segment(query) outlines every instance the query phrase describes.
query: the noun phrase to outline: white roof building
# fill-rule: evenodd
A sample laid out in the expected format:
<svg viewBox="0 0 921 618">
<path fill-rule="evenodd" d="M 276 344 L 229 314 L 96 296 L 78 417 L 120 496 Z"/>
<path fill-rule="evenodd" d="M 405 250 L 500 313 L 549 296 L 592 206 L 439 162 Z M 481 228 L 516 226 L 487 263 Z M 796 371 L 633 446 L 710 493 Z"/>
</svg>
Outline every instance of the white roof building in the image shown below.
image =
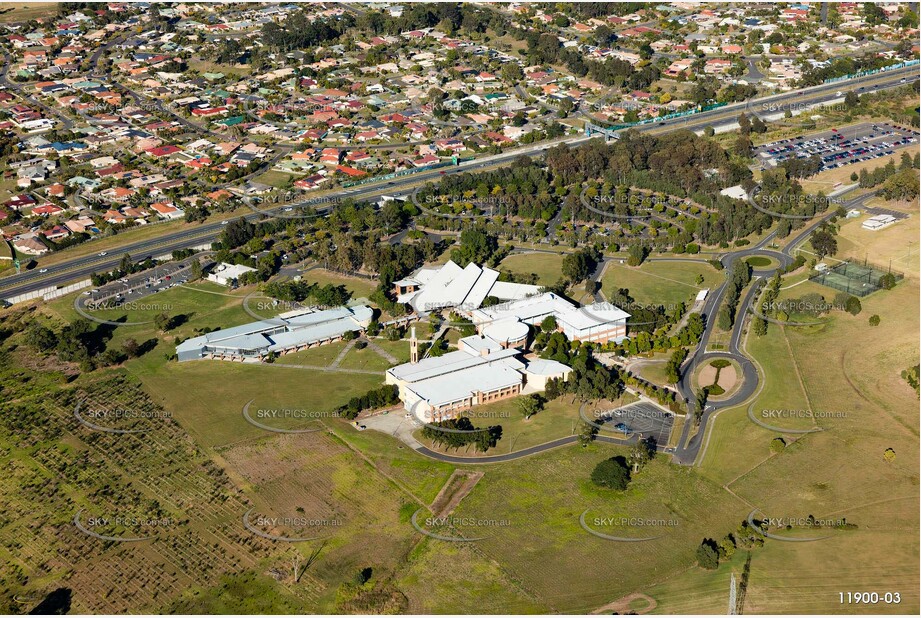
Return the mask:
<svg viewBox="0 0 921 618">
<path fill-rule="evenodd" d="M 894 216 L 886 214 L 881 214 L 872 217 L 863 222 L 862 227 L 865 229 L 875 231 L 888 226 L 896 222 L 896 218 Z"/>
<path fill-rule="evenodd" d="M 609 303 L 596 303 L 583 307 L 577 307 L 565 299 L 549 292 L 518 300 L 476 310 L 470 312 L 470 319 L 485 332 L 486 328 L 496 328 L 510 320 L 532 325 L 537 325 L 550 316 L 554 317 L 560 330 L 571 340 L 605 343 L 609 341 L 619 342 L 626 337 L 626 322 L 630 314 Z"/>
<path fill-rule="evenodd" d="M 207 275 L 208 280 L 227 286 L 234 285 L 243 274 L 256 271 L 256 269 L 245 265 L 221 263 L 219 263 L 212 272 Z"/>
<path fill-rule="evenodd" d="M 410 304 L 418 313 L 423 314 L 447 308 L 458 308 L 464 311 L 471 311 L 479 307 L 487 296 L 493 296 L 502 300 L 515 300 L 539 293 L 539 286 L 498 281 L 499 272 L 488 268 L 484 268 L 472 263 L 463 268 L 449 260 L 446 264 L 435 268 L 422 268 L 411 276 L 394 283 L 395 291 L 399 302 Z"/>
<path fill-rule="evenodd" d="M 404 408 L 425 422 L 436 422 L 454 417 L 461 411 L 471 407 L 519 395 L 527 384 L 533 391 L 544 390 L 547 378 L 566 378 L 572 369 L 560 363 L 540 359 L 528 362 L 519 358 L 521 350 L 501 345 L 486 335 L 474 335 L 460 339 L 458 350 L 436 357 L 425 358 L 416 363 L 408 363 L 391 368 L 386 373 L 386 383 L 397 385 Z"/>
<path fill-rule="evenodd" d="M 363 331 L 372 320 L 374 310 L 364 305 L 357 305 L 352 307 L 340 307 L 319 311 L 300 312 L 294 317 L 278 317 L 211 332 L 201 336 L 188 339 L 177 346 L 177 354 L 179 362 L 209 358 L 224 360 L 241 361 L 261 359 L 270 353 L 283 354 L 327 343 L 341 339 L 347 331 Z"/>
</svg>

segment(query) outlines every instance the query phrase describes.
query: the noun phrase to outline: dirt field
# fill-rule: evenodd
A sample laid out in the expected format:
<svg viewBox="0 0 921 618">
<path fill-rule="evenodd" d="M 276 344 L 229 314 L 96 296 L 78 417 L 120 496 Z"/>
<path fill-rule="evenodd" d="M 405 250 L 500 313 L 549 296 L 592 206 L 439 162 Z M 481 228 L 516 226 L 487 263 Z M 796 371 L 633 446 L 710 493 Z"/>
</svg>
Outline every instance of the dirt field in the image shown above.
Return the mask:
<svg viewBox="0 0 921 618">
<path fill-rule="evenodd" d="M 721 369 L 719 375 L 719 379 L 717 384 L 727 392 L 736 385 L 737 373 L 734 366 L 730 365 Z"/>
<path fill-rule="evenodd" d="M 717 376 L 717 369 L 711 365 L 706 365 L 700 372 L 698 379 L 699 384 L 704 386 L 708 386 L 713 384 Z"/>
<path fill-rule="evenodd" d="M 455 470 L 454 474 L 450 477 L 442 490 L 437 496 L 430 509 L 435 516 L 440 517 L 446 516 L 453 512 L 467 494 L 469 494 L 483 476 L 484 472 L 466 471 Z"/>
<path fill-rule="evenodd" d="M 653 611 L 657 606 L 657 602 L 651 597 L 645 594 L 639 593 L 633 593 L 615 601 L 607 604 L 591 612 L 592 615 L 603 614 L 637 614 L 641 615 Z"/>
</svg>

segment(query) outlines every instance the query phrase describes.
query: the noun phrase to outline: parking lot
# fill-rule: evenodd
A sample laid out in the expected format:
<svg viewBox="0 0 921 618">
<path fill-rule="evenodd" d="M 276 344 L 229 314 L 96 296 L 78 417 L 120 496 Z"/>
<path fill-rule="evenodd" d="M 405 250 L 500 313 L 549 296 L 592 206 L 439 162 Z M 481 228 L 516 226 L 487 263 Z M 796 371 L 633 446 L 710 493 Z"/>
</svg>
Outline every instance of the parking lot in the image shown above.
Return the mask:
<svg viewBox="0 0 921 618">
<path fill-rule="evenodd" d="M 607 411 L 597 416 L 596 422 L 603 425 L 605 430 L 611 432 L 628 436 L 636 435 L 642 439 L 653 437 L 658 445 L 664 446 L 668 444 L 671 431 L 674 421 L 673 414 L 655 405 L 645 402 L 639 402 Z"/>
<path fill-rule="evenodd" d="M 136 301 L 160 291 L 165 290 L 184 283 L 188 280 L 191 259 L 179 263 L 171 262 L 163 264 L 149 270 L 122 278 L 104 285 L 97 289 L 85 291 L 80 299 L 80 306 L 86 309 L 94 309 L 101 305 L 108 309 L 117 308 L 119 304 L 129 301 Z"/>
<path fill-rule="evenodd" d="M 814 156 L 820 157 L 822 162 L 820 170 L 828 170 L 860 162 L 866 162 L 893 154 L 897 149 L 918 142 L 919 132 L 889 123 L 862 123 L 857 125 L 810 135 L 776 141 L 756 148 L 754 153 L 764 167 L 774 167 L 789 159 L 807 159 Z"/>
</svg>

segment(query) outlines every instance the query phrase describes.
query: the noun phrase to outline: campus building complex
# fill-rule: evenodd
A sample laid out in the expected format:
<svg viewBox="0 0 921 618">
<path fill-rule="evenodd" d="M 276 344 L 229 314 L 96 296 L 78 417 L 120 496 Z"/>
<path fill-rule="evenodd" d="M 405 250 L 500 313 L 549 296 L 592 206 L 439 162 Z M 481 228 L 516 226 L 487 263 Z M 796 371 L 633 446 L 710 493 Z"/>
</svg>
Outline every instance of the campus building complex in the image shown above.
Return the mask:
<svg viewBox="0 0 921 618">
<path fill-rule="evenodd" d="M 340 307 L 327 310 L 302 312 L 296 315 L 284 316 L 211 332 L 201 336 L 188 339 L 177 346 L 177 355 L 180 362 L 189 360 L 212 359 L 239 361 L 260 361 L 271 353 L 282 354 L 293 352 L 342 339 L 346 332 L 364 330 L 372 320 L 373 310 L 363 304 L 352 307 Z"/>
<path fill-rule="evenodd" d="M 498 272 L 470 263 L 465 269 L 450 261 L 441 267 L 423 269 L 394 284 L 399 300 L 412 305 L 420 315 L 448 308 L 475 324 L 477 334 L 459 339 L 458 350 L 436 357 L 419 359 L 414 334 L 411 346 L 411 362 L 387 370 L 386 383 L 397 385 L 405 408 L 427 423 L 454 417 L 460 411 L 474 406 L 525 393 L 544 390 L 549 378 L 567 379 L 571 368 L 555 361 L 525 357 L 531 331 L 548 317 L 554 318 L 558 329 L 571 340 L 604 343 L 623 340 L 626 336 L 628 313 L 608 303 L 597 303 L 581 308 L 556 294 L 542 291 L 538 286 L 498 282 Z M 483 307 L 484 300 L 490 297 L 503 301 Z"/>
<path fill-rule="evenodd" d="M 567 300 L 551 292 L 547 292 L 519 300 L 474 310 L 468 313 L 470 318 L 482 331 L 498 328 L 511 329 L 511 324 L 518 323 L 538 325 L 547 317 L 554 317 L 558 329 L 573 341 L 587 341 L 602 344 L 612 341 L 618 343 L 626 337 L 628 313 L 609 303 L 596 303 L 583 307 L 577 307 Z"/>
<path fill-rule="evenodd" d="M 418 360 L 414 352 L 412 362 L 391 368 L 386 373 L 386 383 L 398 385 L 400 397 L 406 409 L 425 422 L 437 422 L 454 417 L 459 412 L 474 406 L 493 402 L 525 393 L 543 390 L 549 378 L 566 379 L 572 369 L 558 362 L 540 359 L 529 361 L 523 358 L 523 348 L 507 347 L 487 336 L 479 334 L 461 338 L 458 343 L 458 350 L 439 356 Z M 415 334 L 411 345 L 415 348 Z"/>
</svg>

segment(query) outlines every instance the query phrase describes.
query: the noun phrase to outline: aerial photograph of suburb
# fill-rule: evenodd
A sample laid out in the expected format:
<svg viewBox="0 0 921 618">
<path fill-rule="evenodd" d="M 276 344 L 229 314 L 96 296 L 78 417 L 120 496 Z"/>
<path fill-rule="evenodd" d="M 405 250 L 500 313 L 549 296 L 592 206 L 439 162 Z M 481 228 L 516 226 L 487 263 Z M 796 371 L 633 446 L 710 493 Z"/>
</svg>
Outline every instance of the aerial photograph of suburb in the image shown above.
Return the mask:
<svg viewBox="0 0 921 618">
<path fill-rule="evenodd" d="M 591 2 L 468 1 L 0 1 L 0 615 L 215 616 L 890 615 L 921 615 L 921 135 L 919 2 L 719 1 Z"/>
</svg>

